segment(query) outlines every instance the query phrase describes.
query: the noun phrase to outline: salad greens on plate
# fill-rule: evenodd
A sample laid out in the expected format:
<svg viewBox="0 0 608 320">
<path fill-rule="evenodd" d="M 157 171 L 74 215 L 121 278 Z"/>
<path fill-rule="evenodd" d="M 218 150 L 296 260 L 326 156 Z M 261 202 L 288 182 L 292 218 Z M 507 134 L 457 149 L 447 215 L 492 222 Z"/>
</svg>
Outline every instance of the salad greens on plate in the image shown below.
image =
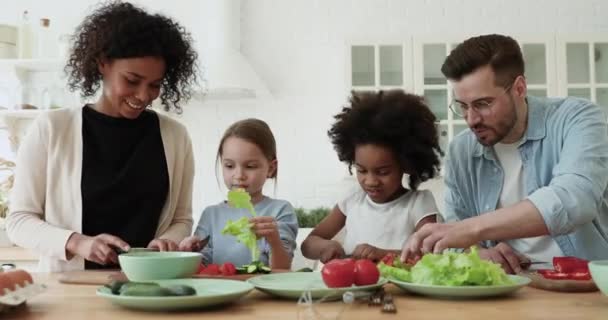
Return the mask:
<svg viewBox="0 0 608 320">
<path fill-rule="evenodd" d="M 498 264 L 485 260 L 481 259 L 477 251 L 476 247 L 471 247 L 470 252 L 466 253 L 446 252 L 439 254 L 425 254 L 414 266 L 402 264 L 397 258 L 392 266 L 381 262 L 378 267 L 382 276 L 400 281 L 418 284 L 448 286 L 491 286 L 508 285 L 513 284 L 513 281 Z"/>
</svg>

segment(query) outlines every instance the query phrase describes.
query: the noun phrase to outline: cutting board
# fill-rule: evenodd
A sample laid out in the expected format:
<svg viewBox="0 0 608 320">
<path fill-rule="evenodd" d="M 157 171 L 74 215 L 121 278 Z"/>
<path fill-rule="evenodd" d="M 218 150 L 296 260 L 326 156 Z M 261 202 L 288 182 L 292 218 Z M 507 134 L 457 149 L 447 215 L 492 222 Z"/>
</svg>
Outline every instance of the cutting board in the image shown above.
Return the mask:
<svg viewBox="0 0 608 320">
<path fill-rule="evenodd" d="M 558 280 L 546 279 L 541 275 L 535 272 L 531 271 L 527 271 L 520 274 L 529 278 L 532 280 L 529 286 L 540 289 L 552 291 L 565 292 L 589 292 L 598 291 L 598 288 L 593 280 Z"/>
<path fill-rule="evenodd" d="M 123 281 L 127 281 L 127 277 L 119 270 L 103 271 L 95 271 L 89 270 L 87 271 L 72 271 L 61 273 L 58 278 L 59 282 L 67 284 L 94 285 L 104 285 L 114 280 Z M 243 281 L 262 274 L 238 274 L 230 276 L 196 274 L 191 277 L 194 278 L 225 279 Z M 277 269 L 272 271 L 272 273 L 279 273 L 290 272 L 286 269 Z"/>
<path fill-rule="evenodd" d="M 67 284 L 95 285 L 104 285 L 114 280 L 128 281 L 126 277 L 120 270 L 113 270 L 95 271 L 90 270 L 86 271 L 70 271 L 61 273 L 58 278 L 59 282 Z"/>
</svg>

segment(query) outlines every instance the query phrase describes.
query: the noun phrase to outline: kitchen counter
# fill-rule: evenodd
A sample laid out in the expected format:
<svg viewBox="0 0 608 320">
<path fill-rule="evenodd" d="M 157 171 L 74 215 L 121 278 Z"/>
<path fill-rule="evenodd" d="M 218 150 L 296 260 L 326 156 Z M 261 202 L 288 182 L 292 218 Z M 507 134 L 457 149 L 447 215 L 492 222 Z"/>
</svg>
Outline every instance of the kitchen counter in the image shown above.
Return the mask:
<svg viewBox="0 0 608 320">
<path fill-rule="evenodd" d="M 389 284 L 386 290 L 394 294 L 398 314 L 382 314 L 377 307 L 369 307 L 366 303 L 360 302 L 346 307 L 339 319 L 475 319 L 493 320 L 512 319 L 566 319 L 605 320 L 608 316 L 608 298 L 599 292 L 587 293 L 561 293 L 545 291 L 527 287 L 522 289 L 512 296 L 492 299 L 472 300 L 439 300 L 418 296 L 408 295 Z M 55 319 L 59 320 L 110 319 L 132 320 L 137 319 L 201 319 L 202 317 L 220 319 L 298 319 L 298 307 L 295 301 L 278 300 L 257 291 L 253 291 L 237 303 L 212 309 L 172 313 L 158 313 L 134 311 L 116 306 L 95 294 L 97 286 L 64 284 L 57 282 L 58 274 L 35 274 L 35 281 L 49 286 L 47 291 L 33 298 L 25 305 L 1 315 L 1 319 Z M 344 305 L 340 302 L 327 302 L 317 305 L 326 319 L 334 319 Z M 301 314 L 299 319 L 307 319 Z"/>
</svg>

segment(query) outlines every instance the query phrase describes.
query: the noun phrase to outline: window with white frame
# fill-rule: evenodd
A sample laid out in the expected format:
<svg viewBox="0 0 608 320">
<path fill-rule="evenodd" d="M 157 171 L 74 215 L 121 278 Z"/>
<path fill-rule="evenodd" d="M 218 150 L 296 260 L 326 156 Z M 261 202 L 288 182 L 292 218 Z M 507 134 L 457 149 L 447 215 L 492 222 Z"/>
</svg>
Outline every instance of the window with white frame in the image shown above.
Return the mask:
<svg viewBox="0 0 608 320">
<path fill-rule="evenodd" d="M 350 49 L 351 57 L 350 74 L 352 90 L 375 90 L 393 88 L 399 88 L 424 96 L 431 109 L 437 118 L 441 148 L 445 151 L 452 138 L 462 131 L 468 129 L 466 122 L 449 111 L 449 105 L 452 100 L 452 91 L 448 82 L 440 71 L 441 66 L 449 53 L 456 45 L 466 38 L 466 36 L 449 38 L 433 37 L 415 38 L 401 45 L 381 45 L 377 44 L 357 45 L 352 45 Z M 526 76 L 529 94 L 536 96 L 549 96 L 557 94 L 556 50 L 554 37 L 539 36 L 535 37 L 515 37 L 521 46 L 526 66 Z M 408 60 L 408 48 L 411 48 L 411 53 Z M 603 88 L 600 84 L 595 86 Z"/>
<path fill-rule="evenodd" d="M 608 113 L 608 36 L 581 35 L 558 38 L 558 44 L 560 48 L 560 53 L 558 62 L 560 75 L 560 93 L 563 95 L 576 96 L 592 100 L 602 107 L 607 115 Z"/>
</svg>

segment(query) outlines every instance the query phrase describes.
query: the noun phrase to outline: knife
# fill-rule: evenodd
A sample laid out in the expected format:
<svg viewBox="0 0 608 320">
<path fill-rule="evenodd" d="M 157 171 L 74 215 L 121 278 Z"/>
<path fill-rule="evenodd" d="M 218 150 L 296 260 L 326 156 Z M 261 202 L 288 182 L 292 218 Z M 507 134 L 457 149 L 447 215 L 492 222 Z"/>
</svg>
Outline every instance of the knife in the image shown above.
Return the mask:
<svg viewBox="0 0 608 320">
<path fill-rule="evenodd" d="M 540 261 L 522 261 L 524 262 L 520 262 L 520 267 L 524 268 L 522 269 L 527 269 L 531 267 L 533 265 L 551 265 L 551 263 L 550 262 Z"/>
</svg>

